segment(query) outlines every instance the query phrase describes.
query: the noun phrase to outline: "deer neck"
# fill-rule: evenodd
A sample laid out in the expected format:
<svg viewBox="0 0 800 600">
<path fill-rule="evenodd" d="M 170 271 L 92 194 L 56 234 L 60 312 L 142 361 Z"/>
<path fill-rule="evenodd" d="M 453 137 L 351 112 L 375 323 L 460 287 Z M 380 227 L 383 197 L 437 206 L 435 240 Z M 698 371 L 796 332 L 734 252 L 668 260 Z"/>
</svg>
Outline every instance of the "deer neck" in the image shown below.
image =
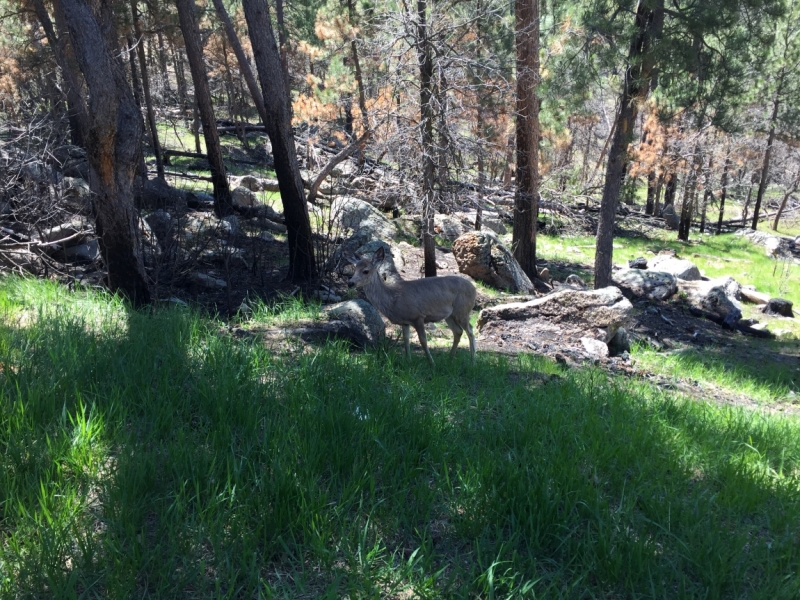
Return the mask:
<svg viewBox="0 0 800 600">
<path fill-rule="evenodd" d="M 376 309 L 383 314 L 387 315 L 391 312 L 403 282 L 397 282 L 387 285 L 377 270 L 371 276 L 368 281 L 364 286 L 364 293 Z"/>
</svg>

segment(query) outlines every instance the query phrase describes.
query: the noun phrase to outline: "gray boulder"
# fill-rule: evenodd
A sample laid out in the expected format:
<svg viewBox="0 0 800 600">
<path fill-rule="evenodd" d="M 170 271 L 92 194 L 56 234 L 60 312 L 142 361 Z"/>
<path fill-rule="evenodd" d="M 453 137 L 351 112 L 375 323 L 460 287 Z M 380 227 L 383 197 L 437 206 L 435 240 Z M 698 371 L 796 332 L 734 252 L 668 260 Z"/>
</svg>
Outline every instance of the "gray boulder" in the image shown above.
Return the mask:
<svg viewBox="0 0 800 600">
<path fill-rule="evenodd" d="M 509 250 L 502 244 L 494 233 L 486 231 L 467 232 L 453 242 L 452 252 L 460 271 L 475 279 L 497 288 L 506 290 L 512 293 L 531 293 L 534 288 L 533 284 Z"/>
<path fill-rule="evenodd" d="M 473 228 L 464 225 L 460 219 L 452 216 L 440 214 L 434 215 L 434 231 L 446 239 L 452 242 L 468 231 Z"/>
<path fill-rule="evenodd" d="M 254 191 L 249 188 L 240 185 L 231 191 L 231 198 L 234 206 L 242 208 L 252 208 L 261 204 L 260 200 Z"/>
<path fill-rule="evenodd" d="M 394 240 L 398 234 L 398 230 L 381 212 L 365 201 L 350 197 L 342 197 L 335 200 L 331 206 L 331 216 L 343 230 L 353 230 L 353 237 L 358 236 L 362 244 L 375 240 Z"/>
<path fill-rule="evenodd" d="M 661 216 L 663 217 L 668 228 L 672 230 L 677 230 L 679 226 L 680 220 L 680 216 L 676 212 L 673 204 L 669 204 L 664 207 L 661 212 Z"/>
<path fill-rule="evenodd" d="M 583 338 L 592 338 L 607 345 L 632 317 L 633 306 L 617 287 L 607 287 L 597 290 L 586 291 L 563 289 L 546 296 L 527 302 L 505 304 L 483 309 L 479 315 L 478 328 L 483 336 L 501 338 L 510 345 L 532 348 L 543 346 L 559 349 L 573 349 L 586 350 Z"/>
<path fill-rule="evenodd" d="M 643 298 L 656 301 L 664 301 L 677 292 L 677 280 L 675 276 L 669 273 L 658 271 L 645 270 L 637 268 L 630 268 L 612 272 L 612 280 L 628 298 Z"/>
<path fill-rule="evenodd" d="M 345 326 L 337 337 L 343 337 L 360 347 L 374 346 L 382 342 L 385 338 L 385 324 L 380 314 L 370 303 L 360 299 L 356 299 L 339 303 L 329 307 L 324 310 L 329 319 L 341 322 Z"/>
<path fill-rule="evenodd" d="M 649 261 L 648 270 L 668 273 L 679 279 L 687 281 L 694 281 L 701 280 L 702 276 L 696 265 L 690 261 L 673 257 L 667 254 L 660 254 Z"/>
</svg>

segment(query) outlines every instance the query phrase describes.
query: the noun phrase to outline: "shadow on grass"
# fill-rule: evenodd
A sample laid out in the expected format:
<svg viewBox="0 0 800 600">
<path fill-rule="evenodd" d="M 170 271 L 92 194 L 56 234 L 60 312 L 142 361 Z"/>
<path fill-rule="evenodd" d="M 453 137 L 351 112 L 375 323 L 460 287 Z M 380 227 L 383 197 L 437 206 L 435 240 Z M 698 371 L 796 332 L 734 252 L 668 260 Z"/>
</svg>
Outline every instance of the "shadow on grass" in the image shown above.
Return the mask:
<svg viewBox="0 0 800 600">
<path fill-rule="evenodd" d="M 629 383 L 612 383 L 599 371 L 562 370 L 542 360 L 481 354 L 472 368 L 465 350 L 452 360 L 438 352 L 435 372 L 418 354 L 409 363 L 394 349 L 355 354 L 336 344 L 281 355 L 255 341 L 234 340 L 219 333 L 215 325 L 186 312 L 128 313 L 123 326 L 88 329 L 68 297 L 65 310 L 0 330 L 2 505 L 2 595 L 209 597 L 386 597 L 405 592 L 421 597 L 511 596 L 537 593 L 553 597 L 795 597 L 798 591 L 796 525 L 800 512 L 797 490 L 800 446 L 796 422 L 677 400 Z"/>
</svg>

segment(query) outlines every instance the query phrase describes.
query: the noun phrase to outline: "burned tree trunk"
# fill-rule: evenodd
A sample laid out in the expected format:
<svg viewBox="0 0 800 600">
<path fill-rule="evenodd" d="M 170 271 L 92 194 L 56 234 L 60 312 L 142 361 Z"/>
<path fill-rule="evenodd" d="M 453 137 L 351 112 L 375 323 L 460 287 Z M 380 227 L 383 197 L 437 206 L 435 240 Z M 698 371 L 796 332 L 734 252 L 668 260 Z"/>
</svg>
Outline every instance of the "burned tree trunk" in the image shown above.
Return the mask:
<svg viewBox="0 0 800 600">
<path fill-rule="evenodd" d="M 195 90 L 195 97 L 203 129 L 214 194 L 214 210 L 219 218 L 233 213 L 233 205 L 226 174 L 210 91 L 207 73 L 205 67 L 196 16 L 196 12 L 194 0 L 177 0 L 178 13 Z"/>
<path fill-rule="evenodd" d="M 63 12 L 73 45 L 77 62 L 84 76 L 89 93 L 85 142 L 90 172 L 90 186 L 95 195 L 94 208 L 101 250 L 108 273 L 109 288 L 126 295 L 135 306 L 150 302 L 150 294 L 142 256 L 142 246 L 133 199 L 133 186 L 142 139 L 142 118 L 126 79 L 113 26 L 111 6 L 108 0 L 102 0 L 93 7 L 83 0 L 56 0 Z"/>
<path fill-rule="evenodd" d="M 722 226 L 725 207 L 725 202 L 727 194 L 728 175 L 729 169 L 731 163 L 730 156 L 726 154 L 726 158 L 720 183 L 721 187 L 720 199 L 719 214 L 716 233 L 720 235 Z"/>
<path fill-rule="evenodd" d="M 539 103 L 536 88 L 539 82 L 539 0 L 517 0 L 515 10 L 517 78 L 517 92 L 516 141 L 517 163 L 513 237 L 514 255 L 524 272 L 532 279 L 537 278 L 536 261 L 536 230 L 538 213 L 539 177 L 538 163 L 539 129 Z"/>
<path fill-rule="evenodd" d="M 294 137 L 291 122 L 291 106 L 266 0 L 244 0 L 243 4 L 267 116 L 265 127 L 271 143 L 287 229 L 290 258 L 288 279 L 295 281 L 306 281 L 316 276 L 316 268 L 311 228 L 307 205 L 295 149 Z"/>
<path fill-rule="evenodd" d="M 139 18 L 137 0 L 131 0 L 131 9 L 134 31 L 136 38 L 136 48 L 140 66 L 142 87 L 146 110 L 148 127 L 150 132 L 152 146 L 156 162 L 158 177 L 164 179 L 164 169 L 154 110 L 150 90 L 150 83 L 144 47 L 144 39 Z"/>
<path fill-rule="evenodd" d="M 417 52 L 420 74 L 420 143 L 422 151 L 422 241 L 424 256 L 424 277 L 434 277 L 437 273 L 433 224 L 435 208 L 437 204 L 436 181 L 436 150 L 434 138 L 434 126 L 435 112 L 433 104 L 433 54 L 428 34 L 427 1 L 417 0 Z"/>
</svg>

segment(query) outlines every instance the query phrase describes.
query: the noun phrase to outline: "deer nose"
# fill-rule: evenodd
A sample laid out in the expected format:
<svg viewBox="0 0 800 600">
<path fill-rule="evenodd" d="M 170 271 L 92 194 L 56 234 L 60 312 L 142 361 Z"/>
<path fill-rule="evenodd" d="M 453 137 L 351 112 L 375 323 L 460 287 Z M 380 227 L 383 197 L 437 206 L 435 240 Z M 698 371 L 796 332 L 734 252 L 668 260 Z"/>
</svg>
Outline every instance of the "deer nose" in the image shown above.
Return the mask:
<svg viewBox="0 0 800 600">
<path fill-rule="evenodd" d="M 348 281 L 348 287 L 351 288 L 355 287 L 355 283 L 352 281 Z"/>
</svg>

